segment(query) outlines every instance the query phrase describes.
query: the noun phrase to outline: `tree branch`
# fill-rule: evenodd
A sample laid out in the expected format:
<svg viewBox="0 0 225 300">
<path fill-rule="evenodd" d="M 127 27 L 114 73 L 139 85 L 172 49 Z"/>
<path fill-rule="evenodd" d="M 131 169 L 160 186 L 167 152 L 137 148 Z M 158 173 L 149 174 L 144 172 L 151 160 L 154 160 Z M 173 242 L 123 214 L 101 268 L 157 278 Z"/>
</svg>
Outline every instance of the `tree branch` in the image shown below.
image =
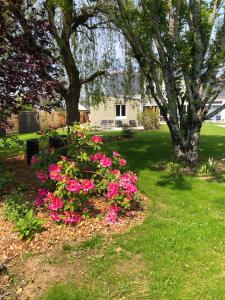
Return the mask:
<svg viewBox="0 0 225 300">
<path fill-rule="evenodd" d="M 211 118 L 220 112 L 224 109 L 225 109 L 225 104 L 222 105 L 218 108 L 209 114 L 205 116 L 205 120 L 211 119 Z"/>
<path fill-rule="evenodd" d="M 87 8 L 85 9 L 84 7 L 81 11 L 81 14 L 77 15 L 74 16 L 73 21 L 72 30 L 75 31 L 76 31 L 79 26 L 81 25 L 85 25 L 87 21 L 91 18 L 92 18 L 97 15 L 96 14 L 97 12 L 96 7 L 93 7 L 91 11 L 90 9 L 88 12 Z"/>
<path fill-rule="evenodd" d="M 81 84 L 85 84 L 90 82 L 94 80 L 96 78 L 104 74 L 105 74 L 105 70 L 100 70 L 96 72 L 92 74 L 92 75 L 85 79 L 81 79 L 80 82 Z"/>
</svg>

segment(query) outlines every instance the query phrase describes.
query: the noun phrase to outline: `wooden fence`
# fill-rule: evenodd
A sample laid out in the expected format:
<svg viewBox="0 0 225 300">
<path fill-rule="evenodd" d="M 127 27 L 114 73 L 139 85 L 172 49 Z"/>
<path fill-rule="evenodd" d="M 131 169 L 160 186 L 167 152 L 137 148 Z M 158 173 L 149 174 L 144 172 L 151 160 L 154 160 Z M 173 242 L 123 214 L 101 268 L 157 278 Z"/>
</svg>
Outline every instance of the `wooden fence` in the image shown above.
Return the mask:
<svg viewBox="0 0 225 300">
<path fill-rule="evenodd" d="M 7 132 L 7 134 L 22 133 L 30 133 L 48 129 L 54 129 L 61 128 L 66 126 L 67 117 L 66 115 L 66 111 L 54 111 L 50 113 L 44 111 L 36 112 L 25 111 L 21 112 L 17 115 L 12 115 L 10 119 L 9 120 L 11 127 Z M 80 121 L 81 123 L 85 123 L 89 121 L 88 112 L 84 111 L 80 111 Z"/>
</svg>

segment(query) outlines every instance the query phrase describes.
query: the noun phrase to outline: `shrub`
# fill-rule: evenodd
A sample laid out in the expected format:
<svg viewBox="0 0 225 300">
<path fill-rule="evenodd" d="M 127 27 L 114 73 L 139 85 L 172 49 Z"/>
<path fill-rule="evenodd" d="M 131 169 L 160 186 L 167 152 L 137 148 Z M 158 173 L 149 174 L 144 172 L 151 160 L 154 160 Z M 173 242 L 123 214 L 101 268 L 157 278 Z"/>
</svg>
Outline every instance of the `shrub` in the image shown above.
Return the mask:
<svg viewBox="0 0 225 300">
<path fill-rule="evenodd" d="M 130 138 L 134 136 L 135 134 L 135 133 L 131 126 L 127 124 L 123 124 L 122 129 L 122 136 L 126 138 Z"/>
<path fill-rule="evenodd" d="M 30 240 L 34 238 L 35 233 L 41 231 L 43 222 L 42 220 L 34 217 L 33 211 L 32 209 L 28 211 L 25 216 L 21 218 L 16 222 L 16 226 L 15 227 L 16 229 L 19 233 L 19 238 L 22 239 L 28 239 Z"/>
<path fill-rule="evenodd" d="M 197 171 L 198 174 L 204 176 L 208 175 L 212 175 L 216 170 L 216 163 L 214 159 L 213 158 L 209 158 L 207 162 L 201 165 Z"/>
<path fill-rule="evenodd" d="M 26 143 L 17 136 L 19 135 L 13 135 L 11 136 L 2 137 L 0 140 L 0 148 L 13 149 L 11 148 L 15 147 L 15 145 L 21 148 L 23 148 L 25 144 Z"/>
<path fill-rule="evenodd" d="M 169 162 L 167 165 L 167 167 L 170 173 L 171 173 L 177 176 L 182 174 L 183 170 L 183 168 L 181 164 L 177 162 Z"/>
<path fill-rule="evenodd" d="M 104 197 L 109 205 L 109 210 L 105 219 L 109 223 L 115 223 L 119 214 L 126 214 L 126 212 L 135 208 L 139 205 L 139 200 L 137 186 L 138 179 L 136 175 L 130 171 L 126 171 L 126 160 L 115 150 L 110 158 L 100 151 L 102 142 L 102 137 L 98 136 L 90 136 L 87 131 L 87 128 L 81 128 L 81 126 L 76 125 L 70 129 L 70 134 L 69 138 L 70 142 L 68 150 L 69 155 L 58 158 L 52 154 L 45 156 L 34 157 L 32 161 L 38 177 L 41 187 L 38 191 L 38 197 L 34 204 L 38 206 L 43 206 L 47 208 L 52 219 L 59 223 L 72 224 L 77 223 L 93 214 L 93 208 L 92 197 L 98 198 Z"/>
<path fill-rule="evenodd" d="M 160 125 L 160 119 L 159 112 L 155 112 L 147 109 L 148 110 L 146 110 L 138 116 L 140 124 L 142 124 L 145 130 L 159 129 Z"/>
<path fill-rule="evenodd" d="M 5 198 L 5 204 L 4 211 L 6 219 L 15 222 L 15 228 L 19 233 L 19 237 L 22 239 L 31 239 L 34 237 L 35 233 L 41 230 L 42 220 L 38 219 L 33 216 L 33 203 L 29 201 L 24 199 L 24 196 L 22 192 L 18 190 L 16 190 L 11 194 L 6 197 Z"/>
<path fill-rule="evenodd" d="M 24 197 L 23 193 L 17 190 L 13 192 L 5 197 L 5 202 L 4 211 L 6 219 L 16 222 L 17 221 L 21 218 L 25 216 L 28 211 L 33 207 L 33 203 L 24 199 Z"/>
<path fill-rule="evenodd" d="M 0 194 L 5 194 L 6 190 L 11 186 L 13 182 L 13 178 L 12 173 L 8 172 L 3 172 L 5 173 L 1 174 L 0 179 Z M 4 166 L 0 166 L 0 168 L 2 167 L 3 170 L 3 167 Z"/>
</svg>

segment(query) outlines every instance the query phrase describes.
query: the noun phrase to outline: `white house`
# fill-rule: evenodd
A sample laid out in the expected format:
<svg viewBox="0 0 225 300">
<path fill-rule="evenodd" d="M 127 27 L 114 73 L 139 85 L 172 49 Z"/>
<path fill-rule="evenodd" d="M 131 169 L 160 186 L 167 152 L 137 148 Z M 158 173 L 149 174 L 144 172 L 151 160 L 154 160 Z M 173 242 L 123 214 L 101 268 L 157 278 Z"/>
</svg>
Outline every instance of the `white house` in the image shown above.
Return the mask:
<svg viewBox="0 0 225 300">
<path fill-rule="evenodd" d="M 128 124 L 134 127 L 138 127 L 138 115 L 146 108 L 157 109 L 157 105 L 153 100 L 149 101 L 142 98 L 141 94 L 141 89 L 139 81 L 138 73 L 134 74 L 131 79 L 133 84 L 128 84 L 127 86 L 129 90 L 126 90 L 126 83 L 127 79 L 124 73 L 116 73 L 109 76 L 105 91 L 106 97 L 106 101 L 103 103 L 101 103 L 97 106 L 90 106 L 90 113 L 89 117 L 91 126 L 96 127 L 107 128 L 120 127 L 124 124 Z M 213 111 L 220 106 L 225 103 L 225 89 L 217 98 L 211 107 L 210 112 Z M 218 122 L 225 122 L 225 109 L 211 119 L 211 121 Z"/>
</svg>

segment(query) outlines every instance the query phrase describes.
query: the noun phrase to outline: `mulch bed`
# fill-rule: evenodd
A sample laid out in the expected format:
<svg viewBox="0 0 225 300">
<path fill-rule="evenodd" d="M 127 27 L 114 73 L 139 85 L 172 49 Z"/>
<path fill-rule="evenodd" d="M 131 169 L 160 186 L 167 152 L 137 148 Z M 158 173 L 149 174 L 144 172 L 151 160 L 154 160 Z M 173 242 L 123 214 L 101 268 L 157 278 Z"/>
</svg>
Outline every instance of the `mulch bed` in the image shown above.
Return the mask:
<svg viewBox="0 0 225 300">
<path fill-rule="evenodd" d="M 78 224 L 73 226 L 63 225 L 58 225 L 48 218 L 48 214 L 40 212 L 36 215 L 44 220 L 43 231 L 36 234 L 34 239 L 31 241 L 22 241 L 18 239 L 18 234 L 13 231 L 13 225 L 11 222 L 4 220 L 3 214 L 0 214 L 0 262 L 8 262 L 25 253 L 31 253 L 35 254 L 53 250 L 55 246 L 56 248 L 67 242 L 81 241 L 89 239 L 98 233 L 105 235 L 118 233 L 122 233 L 131 227 L 142 222 L 146 214 L 146 210 L 132 212 L 132 217 L 120 218 L 116 224 L 110 225 L 106 224 L 105 220 L 99 220 L 95 218 L 92 218 L 85 220 Z"/>
<path fill-rule="evenodd" d="M 143 195 L 141 195 L 143 202 L 143 206 L 142 210 L 132 212 L 131 216 L 124 218 L 120 218 L 116 224 L 110 225 L 106 224 L 105 220 L 99 220 L 95 218 L 92 218 L 85 220 L 78 224 L 73 226 L 55 224 L 52 220 L 50 220 L 46 212 L 39 212 L 37 216 L 44 220 L 43 229 L 40 233 L 36 234 L 35 238 L 31 241 L 23 241 L 19 240 L 18 235 L 13 229 L 14 225 L 10 222 L 5 220 L 2 209 L 4 205 L 4 202 L 0 202 L 0 263 L 7 263 L 20 257 L 25 253 L 30 253 L 35 254 L 53 250 L 56 247 L 58 247 L 67 242 L 81 241 L 89 239 L 98 233 L 105 235 L 121 233 L 133 226 L 142 222 L 147 213 L 146 207 L 147 207 L 148 198 Z M 24 193 L 26 197 L 32 201 L 35 199 L 37 184 L 34 173 L 30 166 L 27 166 L 22 155 L 17 157 L 8 159 L 6 163 L 7 169 L 13 169 L 14 178 L 16 182 L 13 187 L 23 184 L 28 188 Z M 98 201 L 98 205 L 101 205 L 101 201 Z"/>
</svg>

